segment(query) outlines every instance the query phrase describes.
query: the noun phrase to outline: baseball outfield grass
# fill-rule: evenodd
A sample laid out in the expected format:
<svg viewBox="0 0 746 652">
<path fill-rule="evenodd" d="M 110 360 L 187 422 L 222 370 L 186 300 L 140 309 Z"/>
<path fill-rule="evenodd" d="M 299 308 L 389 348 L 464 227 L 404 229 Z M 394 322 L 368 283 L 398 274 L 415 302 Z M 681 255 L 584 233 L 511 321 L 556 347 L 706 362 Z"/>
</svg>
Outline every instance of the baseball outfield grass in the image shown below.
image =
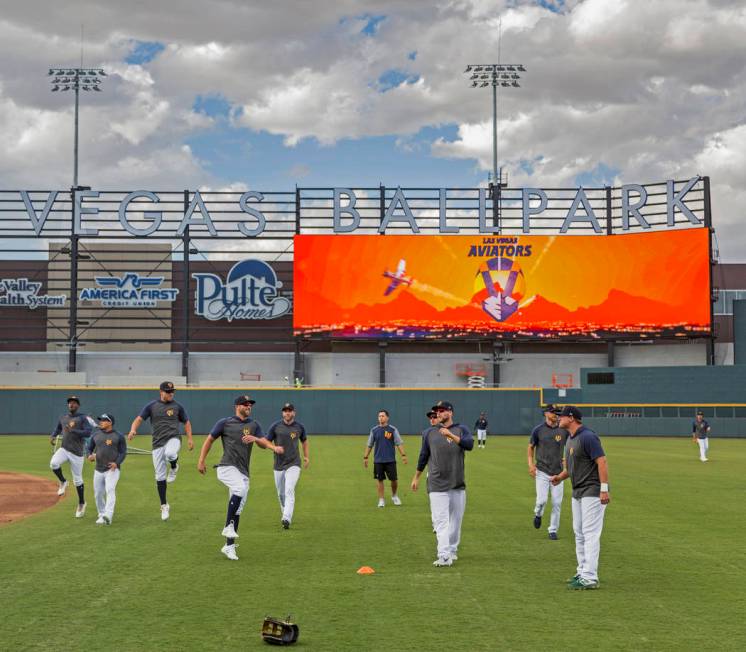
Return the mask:
<svg viewBox="0 0 746 652">
<path fill-rule="evenodd" d="M 161 523 L 150 456 L 130 456 L 124 464 L 113 526 L 95 526 L 90 465 L 85 469 L 89 510 L 84 519 L 74 519 L 74 490 L 52 509 L 0 528 L 0 648 L 6 650 L 243 650 L 264 648 L 258 634 L 264 615 L 293 615 L 300 628 L 298 648 L 320 650 L 532 650 L 551 648 L 586 650 L 746 650 L 746 522 L 744 504 L 746 441 L 712 440 L 709 463 L 699 463 L 696 446 L 688 439 L 605 438 L 612 494 L 602 539 L 599 591 L 572 592 L 565 589 L 565 579 L 574 574 L 575 564 L 568 487 L 566 491 L 558 542 L 532 527 L 533 486 L 525 467 L 526 437 L 491 438 L 487 448 L 467 454 L 468 497 L 459 560 L 452 568 L 434 568 L 435 548 L 425 491 L 413 495 L 408 487 L 414 468 L 400 464 L 402 506 L 377 507 L 371 470 L 362 470 L 363 437 L 318 437 L 311 439 L 311 468 L 300 477 L 295 521 L 290 531 L 281 530 L 269 452 L 254 449 L 250 496 L 240 524 L 239 562 L 229 561 L 219 553 L 227 493 L 211 469 L 205 478 L 196 473 L 197 451 L 182 454 L 182 468 L 176 483 L 169 486 L 172 520 Z M 0 470 L 48 475 L 49 444 L 46 437 L 4 437 L 0 437 Z M 409 436 L 404 442 L 415 460 L 419 441 Z M 358 576 L 355 571 L 365 564 L 375 569 L 375 576 Z"/>
</svg>

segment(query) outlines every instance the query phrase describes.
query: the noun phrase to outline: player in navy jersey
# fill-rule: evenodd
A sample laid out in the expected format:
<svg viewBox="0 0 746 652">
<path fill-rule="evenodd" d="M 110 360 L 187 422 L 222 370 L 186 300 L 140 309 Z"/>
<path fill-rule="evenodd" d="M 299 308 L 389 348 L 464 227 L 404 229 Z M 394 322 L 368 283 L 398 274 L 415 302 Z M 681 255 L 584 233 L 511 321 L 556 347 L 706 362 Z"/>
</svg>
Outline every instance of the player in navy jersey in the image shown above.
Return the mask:
<svg viewBox="0 0 746 652">
<path fill-rule="evenodd" d="M 378 425 L 371 429 L 364 454 L 364 467 L 367 468 L 370 453 L 374 448 L 374 478 L 377 482 L 378 508 L 384 507 L 384 481 L 387 477 L 391 483 L 392 499 L 393 505 L 401 505 L 401 501 L 398 495 L 398 478 L 396 464 L 396 449 L 400 453 L 403 463 L 407 465 L 407 457 L 403 447 L 403 442 L 397 428 L 389 423 L 389 414 L 387 410 L 383 409 L 378 412 Z"/>
</svg>

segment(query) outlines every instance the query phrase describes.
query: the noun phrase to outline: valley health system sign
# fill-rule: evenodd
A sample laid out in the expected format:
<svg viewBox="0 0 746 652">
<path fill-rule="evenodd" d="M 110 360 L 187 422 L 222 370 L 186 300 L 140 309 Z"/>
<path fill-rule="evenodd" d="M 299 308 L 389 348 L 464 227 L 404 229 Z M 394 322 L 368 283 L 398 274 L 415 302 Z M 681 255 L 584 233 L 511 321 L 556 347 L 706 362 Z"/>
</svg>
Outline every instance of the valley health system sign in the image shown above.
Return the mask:
<svg viewBox="0 0 746 652">
<path fill-rule="evenodd" d="M 42 286 L 41 282 L 32 281 L 27 278 L 11 278 L 9 279 L 0 279 L 0 306 L 15 307 L 27 307 L 31 309 L 35 309 L 40 306 L 45 307 L 62 307 L 65 305 L 66 295 L 39 295 Z"/>
<path fill-rule="evenodd" d="M 289 313 L 291 306 L 290 299 L 278 295 L 283 283 L 279 281 L 273 268 L 263 261 L 252 259 L 237 262 L 230 270 L 224 283 L 220 276 L 210 273 L 195 273 L 191 275 L 197 282 L 195 294 L 195 313 L 211 321 L 225 319 L 230 322 L 235 319 L 246 320 L 266 320 L 278 318 Z"/>
</svg>

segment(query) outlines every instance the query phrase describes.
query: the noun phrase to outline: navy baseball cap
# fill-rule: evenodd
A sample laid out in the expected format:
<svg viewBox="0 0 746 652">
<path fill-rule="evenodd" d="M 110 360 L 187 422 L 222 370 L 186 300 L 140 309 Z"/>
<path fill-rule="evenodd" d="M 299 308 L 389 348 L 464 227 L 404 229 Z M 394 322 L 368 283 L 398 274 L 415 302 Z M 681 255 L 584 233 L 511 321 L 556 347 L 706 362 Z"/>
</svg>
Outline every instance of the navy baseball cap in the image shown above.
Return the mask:
<svg viewBox="0 0 746 652">
<path fill-rule="evenodd" d="M 446 401 L 439 401 L 433 406 L 432 406 L 431 410 L 436 411 L 443 410 L 454 411 L 454 407 L 450 402 Z"/>
<path fill-rule="evenodd" d="M 293 404 L 291 403 L 285 403 L 282 408 L 282 411 L 295 411 L 295 408 Z"/>
<path fill-rule="evenodd" d="M 556 415 L 560 414 L 561 410 L 556 405 L 552 404 L 547 404 L 542 407 L 542 412 L 545 413 L 549 412 Z"/>
<path fill-rule="evenodd" d="M 435 410 L 431 410 L 427 412 L 426 415 L 428 418 L 432 418 L 437 416 L 437 412 Z"/>
<path fill-rule="evenodd" d="M 559 416 L 567 416 L 571 417 L 577 421 L 582 421 L 582 413 L 577 407 L 569 405 L 565 405 L 559 413 Z"/>
<path fill-rule="evenodd" d="M 109 421 L 113 426 L 115 422 L 115 421 L 113 416 L 105 413 L 101 414 L 98 418 L 99 421 Z"/>
<path fill-rule="evenodd" d="M 696 415 L 699 416 L 704 416 L 704 412 L 700 410 L 696 412 Z"/>
<path fill-rule="evenodd" d="M 73 395 L 68 397 L 66 402 L 69 403 L 73 401 L 79 404 L 80 406 L 81 402 L 79 398 L 79 397 Z"/>
<path fill-rule="evenodd" d="M 247 395 L 237 396 L 234 401 L 234 405 L 252 405 L 256 403 L 256 401 L 252 399 Z"/>
<path fill-rule="evenodd" d="M 160 384 L 159 389 L 164 392 L 171 393 L 175 391 L 175 388 L 173 382 L 169 381 L 165 381 Z"/>
</svg>

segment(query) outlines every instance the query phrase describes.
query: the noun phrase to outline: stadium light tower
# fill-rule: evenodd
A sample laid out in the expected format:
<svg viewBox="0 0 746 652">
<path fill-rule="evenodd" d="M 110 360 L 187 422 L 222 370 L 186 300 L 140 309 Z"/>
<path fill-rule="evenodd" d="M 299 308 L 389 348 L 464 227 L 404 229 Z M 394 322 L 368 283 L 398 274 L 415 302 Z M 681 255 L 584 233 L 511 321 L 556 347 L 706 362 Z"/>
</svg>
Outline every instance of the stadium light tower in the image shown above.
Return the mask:
<svg viewBox="0 0 746 652">
<path fill-rule="evenodd" d="M 108 76 L 102 68 L 73 68 L 63 67 L 61 68 L 49 68 L 48 74 L 51 78 L 52 92 L 62 92 L 74 90 L 75 94 L 74 133 L 74 165 L 73 188 L 78 188 L 78 180 L 79 100 L 80 91 L 89 92 L 101 92 L 102 77 Z"/>
<path fill-rule="evenodd" d="M 493 182 L 500 183 L 501 177 L 498 172 L 497 107 L 497 88 L 520 88 L 521 73 L 527 72 L 523 64 L 468 64 L 464 72 L 470 75 L 471 88 L 483 88 L 492 87 L 493 121 Z"/>
</svg>

